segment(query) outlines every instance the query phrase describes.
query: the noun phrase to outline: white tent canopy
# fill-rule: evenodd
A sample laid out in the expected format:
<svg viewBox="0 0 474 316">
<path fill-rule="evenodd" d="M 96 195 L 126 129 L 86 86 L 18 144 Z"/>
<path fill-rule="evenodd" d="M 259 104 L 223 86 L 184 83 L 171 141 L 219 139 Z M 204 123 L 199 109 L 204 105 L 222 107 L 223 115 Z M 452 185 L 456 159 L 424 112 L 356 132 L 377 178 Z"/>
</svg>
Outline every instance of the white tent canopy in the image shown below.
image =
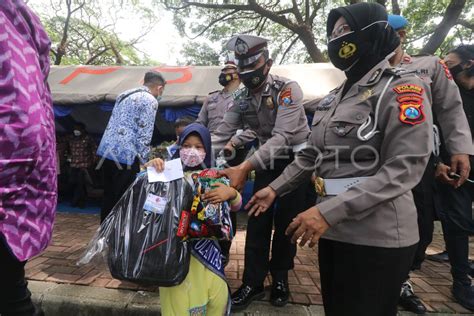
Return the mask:
<svg viewBox="0 0 474 316">
<path fill-rule="evenodd" d="M 170 67 L 171 66 L 149 67 L 119 66 L 53 66 L 49 78 L 54 103 L 60 105 L 72 105 L 108 102 L 114 102 L 117 96 L 124 91 L 142 85 L 145 72 L 155 70 L 163 74 L 168 83 L 163 98 L 160 102 L 160 106 L 183 106 L 196 103 L 202 104 L 206 96 L 211 92 L 222 88 L 218 82 L 218 77 L 221 67 L 215 66 L 202 67 L 196 66 Z M 303 90 L 305 103 L 314 103 L 340 84 L 345 78 L 344 73 L 327 63 L 320 63 L 316 64 L 301 64 L 276 66 L 272 67 L 271 73 L 292 79 L 298 82 Z"/>
</svg>

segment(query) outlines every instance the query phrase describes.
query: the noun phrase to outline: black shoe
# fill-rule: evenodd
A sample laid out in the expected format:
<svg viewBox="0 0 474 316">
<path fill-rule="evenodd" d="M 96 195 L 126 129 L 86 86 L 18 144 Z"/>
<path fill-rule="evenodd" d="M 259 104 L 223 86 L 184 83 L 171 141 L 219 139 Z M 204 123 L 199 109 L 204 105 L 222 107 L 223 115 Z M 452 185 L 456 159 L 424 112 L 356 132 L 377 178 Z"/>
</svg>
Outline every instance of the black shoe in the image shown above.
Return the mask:
<svg viewBox="0 0 474 316">
<path fill-rule="evenodd" d="M 399 305 L 403 307 L 406 310 L 416 314 L 424 314 L 428 311 L 424 305 L 418 297 L 414 294 L 411 284 L 407 281 L 402 284 L 402 287 L 399 301 Z"/>
<path fill-rule="evenodd" d="M 284 306 L 288 303 L 289 299 L 290 290 L 289 289 L 288 281 L 284 280 L 280 280 L 273 283 L 271 293 L 270 300 L 271 304 L 278 307 L 282 307 Z"/>
<path fill-rule="evenodd" d="M 254 287 L 243 284 L 240 288 L 231 295 L 232 307 L 232 311 L 239 311 L 247 308 L 252 301 L 264 298 L 265 294 L 263 286 L 258 287 Z"/>
<path fill-rule="evenodd" d="M 442 263 L 447 262 L 449 262 L 449 258 L 448 253 L 445 249 L 443 252 L 431 255 L 427 255 L 426 258 L 427 259 L 433 261 Z"/>
<path fill-rule="evenodd" d="M 454 283 L 456 284 L 453 284 L 452 293 L 457 302 L 462 306 L 467 309 L 474 311 L 474 287 L 470 286 L 466 286 L 458 284 Z"/>
</svg>

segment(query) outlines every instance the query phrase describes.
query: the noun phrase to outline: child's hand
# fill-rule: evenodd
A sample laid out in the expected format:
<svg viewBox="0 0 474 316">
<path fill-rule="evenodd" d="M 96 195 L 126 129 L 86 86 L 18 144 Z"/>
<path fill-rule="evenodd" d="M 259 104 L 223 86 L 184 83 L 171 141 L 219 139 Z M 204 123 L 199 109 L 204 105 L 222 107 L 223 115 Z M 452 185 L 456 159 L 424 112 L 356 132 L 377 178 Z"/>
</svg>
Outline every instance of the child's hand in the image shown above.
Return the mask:
<svg viewBox="0 0 474 316">
<path fill-rule="evenodd" d="M 215 203 L 220 203 L 226 201 L 231 200 L 235 198 L 237 194 L 236 190 L 222 183 L 217 182 L 215 185 L 216 188 L 206 193 L 203 198 L 206 202 Z"/>
<path fill-rule="evenodd" d="M 150 166 L 155 168 L 154 169 L 158 172 L 163 172 L 165 165 L 165 161 L 159 158 L 156 158 L 148 162 L 144 165 L 145 167 L 145 168 Z"/>
</svg>

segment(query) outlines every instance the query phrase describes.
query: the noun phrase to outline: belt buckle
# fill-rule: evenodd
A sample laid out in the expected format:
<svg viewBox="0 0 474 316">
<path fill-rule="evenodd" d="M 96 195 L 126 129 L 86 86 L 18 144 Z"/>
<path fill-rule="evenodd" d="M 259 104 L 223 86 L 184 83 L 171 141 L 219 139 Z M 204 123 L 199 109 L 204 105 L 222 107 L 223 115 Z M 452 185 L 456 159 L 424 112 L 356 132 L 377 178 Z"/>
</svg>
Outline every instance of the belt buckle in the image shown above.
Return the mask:
<svg viewBox="0 0 474 316">
<path fill-rule="evenodd" d="M 316 193 L 321 197 L 325 197 L 327 195 L 326 193 L 324 179 L 320 177 L 316 177 L 315 180 L 314 184 Z"/>
</svg>

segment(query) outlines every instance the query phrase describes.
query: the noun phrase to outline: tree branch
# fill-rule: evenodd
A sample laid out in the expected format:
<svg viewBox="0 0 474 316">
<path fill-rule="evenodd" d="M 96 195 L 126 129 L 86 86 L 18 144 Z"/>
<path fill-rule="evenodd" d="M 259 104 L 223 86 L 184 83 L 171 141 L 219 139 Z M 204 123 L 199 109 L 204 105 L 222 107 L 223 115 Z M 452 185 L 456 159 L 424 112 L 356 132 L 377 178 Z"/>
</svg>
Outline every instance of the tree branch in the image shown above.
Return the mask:
<svg viewBox="0 0 474 316">
<path fill-rule="evenodd" d="M 461 19 L 458 19 L 457 24 L 458 24 L 466 28 L 470 29 L 474 31 L 474 23 L 472 22 Z"/>
<path fill-rule="evenodd" d="M 298 24 L 302 24 L 304 23 L 303 18 L 300 11 L 299 11 L 297 2 L 296 0 L 292 0 L 292 12 L 294 15 Z"/>
<path fill-rule="evenodd" d="M 280 64 L 282 64 L 287 55 L 294 45 L 298 40 L 299 39 L 297 35 L 291 42 L 283 54 L 280 60 Z"/>
<path fill-rule="evenodd" d="M 442 20 L 437 27 L 434 32 L 429 39 L 427 43 L 421 52 L 423 53 L 434 54 L 436 50 L 440 47 L 450 30 L 457 22 L 459 18 L 466 3 L 466 0 L 451 0 L 446 10 Z"/>
<path fill-rule="evenodd" d="M 391 1 L 392 3 L 392 13 L 396 15 L 400 15 L 401 13 L 401 11 L 399 5 L 398 0 L 393 0 Z"/>
<path fill-rule="evenodd" d="M 217 18 L 210 22 L 203 30 L 193 37 L 190 37 L 190 39 L 194 40 L 203 34 L 208 30 L 215 24 L 234 14 L 238 12 L 238 10 L 234 10 Z"/>
</svg>

